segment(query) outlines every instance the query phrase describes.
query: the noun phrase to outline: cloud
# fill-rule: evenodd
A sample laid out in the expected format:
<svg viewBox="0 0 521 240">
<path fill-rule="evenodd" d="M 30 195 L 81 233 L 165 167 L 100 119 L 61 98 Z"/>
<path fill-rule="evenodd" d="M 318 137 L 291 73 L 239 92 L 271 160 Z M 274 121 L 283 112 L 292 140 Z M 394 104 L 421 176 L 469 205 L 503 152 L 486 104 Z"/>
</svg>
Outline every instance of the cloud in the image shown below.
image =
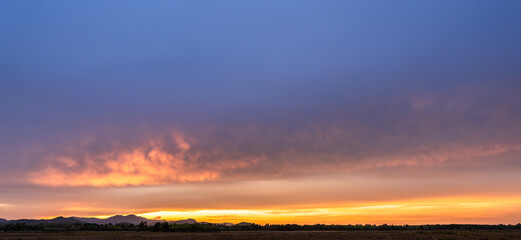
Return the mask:
<svg viewBox="0 0 521 240">
<path fill-rule="evenodd" d="M 521 156 L 521 127 L 515 120 L 521 118 L 516 97 L 483 91 L 483 87 L 468 89 L 464 87 L 444 93 L 421 95 L 416 93 L 397 95 L 391 91 L 379 96 L 365 96 L 354 103 L 348 102 L 329 106 L 317 112 L 276 116 L 272 120 L 247 118 L 230 120 L 227 116 L 223 121 L 198 122 L 191 124 L 162 124 L 133 128 L 126 125 L 106 133 L 100 128 L 88 134 L 78 134 L 64 140 L 41 144 L 37 151 L 23 153 L 28 164 L 26 171 L 27 181 L 33 184 L 47 186 L 93 186 L 160 185 L 177 183 L 252 180 L 292 177 L 309 174 L 314 175 L 352 172 L 376 169 L 383 173 L 398 167 L 424 167 L 451 166 L 469 168 L 474 165 L 496 168 L 505 165 L 516 168 L 518 164 L 512 160 Z"/>
<path fill-rule="evenodd" d="M 69 147 L 72 151 L 55 152 L 45 156 L 38 169 L 28 172 L 28 179 L 32 184 L 47 186 L 94 186 L 98 187 L 136 185 L 160 185 L 172 183 L 259 179 L 275 177 L 287 177 L 302 174 L 316 174 L 360 171 L 368 169 L 382 169 L 403 166 L 434 166 L 444 164 L 463 165 L 503 154 L 515 153 L 521 149 L 520 145 L 501 144 L 468 146 L 461 144 L 455 144 L 429 149 L 424 146 L 406 149 L 400 148 L 393 151 L 384 151 L 365 149 L 351 152 L 337 151 L 338 145 L 347 133 L 335 129 L 330 132 L 324 132 L 323 126 L 320 131 L 303 133 L 298 136 L 280 140 L 284 136 L 279 136 L 272 142 L 261 140 L 263 130 L 256 130 L 257 137 L 244 136 L 249 134 L 239 131 L 227 136 L 215 136 L 215 131 L 197 136 L 189 136 L 179 133 L 162 134 L 155 138 L 143 141 L 141 145 L 120 147 L 116 146 L 95 151 L 86 151 L 93 146 L 81 146 Z M 276 146 L 276 142 L 288 142 L 291 146 L 308 147 L 300 150 L 290 147 Z M 229 138 L 227 142 L 220 142 L 219 138 Z M 251 142 L 251 138 L 259 140 Z"/>
<path fill-rule="evenodd" d="M 112 149 L 106 152 L 86 152 L 81 149 L 74 149 L 85 154 L 71 156 L 54 154 L 46 159 L 44 168 L 28 173 L 29 181 L 34 184 L 48 186 L 94 186 L 98 187 L 109 186 L 142 185 L 158 185 L 174 182 L 193 182 L 214 180 L 218 178 L 222 171 L 244 168 L 256 163 L 256 159 L 235 159 L 235 161 L 223 161 L 213 168 L 198 169 L 200 153 L 190 151 L 191 146 L 181 134 L 173 133 L 158 139 L 149 140 L 145 145 L 129 149 Z"/>
<path fill-rule="evenodd" d="M 425 169 L 441 166 L 449 166 L 488 165 L 491 158 L 495 158 L 493 163 L 497 165 L 501 162 L 508 164 L 509 158 L 520 155 L 521 145 L 509 144 L 474 144 L 452 143 L 430 146 L 421 145 L 413 147 L 397 145 L 395 149 L 383 150 L 364 147 L 350 151 L 343 150 L 341 144 L 351 144 L 345 137 L 350 133 L 336 128 L 309 128 L 303 133 L 298 132 L 294 135 L 279 135 L 277 131 L 249 126 L 243 129 L 235 128 L 228 134 L 213 130 L 191 135 L 187 133 L 173 132 L 164 133 L 133 146 L 120 146 L 116 143 L 111 147 L 98 149 L 89 145 L 68 146 L 68 150 L 57 151 L 46 156 L 37 169 L 30 171 L 27 176 L 30 183 L 45 186 L 93 186 L 97 187 L 139 185 L 161 185 L 177 183 L 249 180 L 256 180 L 278 178 L 289 178 L 301 175 L 313 175 L 343 173 L 372 170 L 385 172 L 398 167 L 421 167 Z"/>
<path fill-rule="evenodd" d="M 327 173 L 317 176 L 305 175 L 283 179 L 203 182 L 186 182 L 182 184 L 175 184 L 144 186 L 81 187 L 59 186 L 52 187 L 28 186 L 1 188 L 2 194 L 0 201 L 7 203 L 17 202 L 17 207 L 13 207 L 0 209 L 0 215 L 6 218 L 20 218 L 29 216 L 40 217 L 50 217 L 58 215 L 73 216 L 92 216 L 139 213 L 151 213 L 163 211 L 178 211 L 182 212 L 204 210 L 259 210 L 268 211 L 310 209 L 340 207 L 350 208 L 385 205 L 400 205 L 431 206 L 435 203 L 440 203 L 439 198 L 450 198 L 454 207 L 459 203 L 474 203 L 517 200 L 521 189 L 517 182 L 521 181 L 518 168 L 497 169 L 492 165 L 458 169 L 453 166 L 432 165 L 428 166 L 407 166 L 390 168 L 396 170 L 393 175 L 387 168 L 383 173 L 381 168 L 345 173 Z M 169 215 L 157 213 L 153 217 L 160 215 L 164 218 Z M 395 212 L 397 218 L 404 215 Z M 364 217 L 361 209 L 357 214 Z M 31 197 L 19 198 L 26 194 Z M 349 219 L 346 214 L 342 220 Z M 471 202 L 467 199 L 479 199 Z M 505 214 L 498 214 L 498 219 Z M 491 219 L 482 221 L 495 222 Z M 298 219 L 292 217 L 291 222 Z M 447 208 L 440 205 L 441 209 Z M 487 201 L 478 200 L 482 198 Z"/>
</svg>

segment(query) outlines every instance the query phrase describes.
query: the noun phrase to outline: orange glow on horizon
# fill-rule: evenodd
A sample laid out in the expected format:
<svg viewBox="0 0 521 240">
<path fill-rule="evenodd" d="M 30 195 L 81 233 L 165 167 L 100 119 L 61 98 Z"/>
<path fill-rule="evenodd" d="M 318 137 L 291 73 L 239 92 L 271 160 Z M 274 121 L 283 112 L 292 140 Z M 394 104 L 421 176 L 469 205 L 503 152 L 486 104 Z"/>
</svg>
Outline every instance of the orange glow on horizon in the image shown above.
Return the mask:
<svg viewBox="0 0 521 240">
<path fill-rule="evenodd" d="M 323 207 L 288 209 L 202 209 L 180 210 L 165 210 L 135 214 L 150 219 L 160 217 L 165 220 L 171 221 L 192 218 L 200 222 L 220 223 L 225 222 L 237 223 L 242 222 L 250 222 L 260 224 L 285 224 L 289 223 L 302 224 L 393 224 L 445 224 L 458 223 L 481 224 L 497 224 L 498 219 L 504 219 L 498 223 L 513 224 L 519 223 L 511 213 L 518 213 L 521 209 L 521 196 L 497 198 L 487 197 L 456 197 L 424 199 L 405 201 L 380 202 L 352 204 L 335 204 L 331 206 Z M 106 218 L 112 215 L 95 216 L 101 218 Z"/>
</svg>

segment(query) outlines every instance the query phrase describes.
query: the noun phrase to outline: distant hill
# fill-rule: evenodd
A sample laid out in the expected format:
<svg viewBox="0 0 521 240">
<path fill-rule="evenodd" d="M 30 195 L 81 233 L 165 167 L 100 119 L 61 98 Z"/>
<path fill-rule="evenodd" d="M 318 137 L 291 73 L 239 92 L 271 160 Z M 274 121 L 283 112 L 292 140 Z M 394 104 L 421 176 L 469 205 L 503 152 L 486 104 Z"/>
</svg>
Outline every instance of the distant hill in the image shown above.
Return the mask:
<svg viewBox="0 0 521 240">
<path fill-rule="evenodd" d="M 28 225 L 53 224 L 82 224 L 86 223 L 101 224 L 110 224 L 124 223 L 133 224 L 137 225 L 143 221 L 150 225 L 150 224 L 154 224 L 157 222 L 167 222 L 164 220 L 152 220 L 134 215 L 127 215 L 125 216 L 121 215 L 118 215 L 107 218 L 108 219 L 90 218 L 72 217 L 66 218 L 61 216 L 53 219 L 24 219 L 12 220 L 0 219 L 0 224 L 9 224 L 24 223 Z"/>
<path fill-rule="evenodd" d="M 29 225 L 50 224 L 68 224 L 85 223 L 83 222 L 71 217 L 69 218 L 61 217 L 61 216 L 56 218 L 48 220 L 40 219 L 41 220 L 31 219 L 25 219 L 11 220 L 7 220 L 4 222 L 0 221 L 0 223 L 7 224 L 25 223 L 25 224 Z"/>
<path fill-rule="evenodd" d="M 9 224 L 24 223 L 28 225 L 53 224 L 82 224 L 87 223 L 103 225 L 106 224 L 122 224 L 122 223 L 138 225 L 142 222 L 147 222 L 148 226 L 152 225 L 158 222 L 162 223 L 167 221 L 165 220 L 157 220 L 149 219 L 142 217 L 134 215 L 116 215 L 105 219 L 95 218 L 71 217 L 66 218 L 61 216 L 53 219 L 39 219 L 41 220 L 33 219 L 29 219 L 7 220 L 0 217 L 0 224 Z M 186 220 L 169 221 L 167 223 L 179 225 L 186 224 L 210 224 L 205 222 L 198 222 L 194 219 L 184 219 Z M 230 226 L 236 225 L 231 223 L 217 223 L 217 225 Z M 251 225 L 251 223 L 243 223 L 236 224 L 240 226 L 244 226 Z"/>
<path fill-rule="evenodd" d="M 168 222 L 171 224 L 175 224 L 179 225 L 184 224 L 194 224 L 199 223 L 196 220 L 192 219 L 186 219 L 186 220 L 170 221 Z"/>
<path fill-rule="evenodd" d="M 71 217 L 69 218 L 61 217 L 62 216 L 49 220 L 47 220 L 47 223 L 56 224 L 68 224 L 85 223 L 83 222 Z"/>
<path fill-rule="evenodd" d="M 86 223 L 101 224 L 105 224 L 102 222 L 106 219 L 90 218 L 73 217 L 71 217 L 79 221 Z"/>
<path fill-rule="evenodd" d="M 236 224 L 238 226 L 248 226 L 253 225 L 253 223 L 243 222 Z"/>
<path fill-rule="evenodd" d="M 165 222 L 165 220 L 153 220 L 142 217 L 141 217 L 134 215 L 125 215 L 127 216 L 119 215 L 115 215 L 117 216 L 113 216 L 106 219 L 92 218 L 87 218 L 73 217 L 78 220 L 86 223 L 103 224 L 107 224 L 128 223 L 137 225 L 138 224 L 142 222 L 143 221 L 148 223 L 146 224 L 154 224 L 157 222 Z"/>
</svg>

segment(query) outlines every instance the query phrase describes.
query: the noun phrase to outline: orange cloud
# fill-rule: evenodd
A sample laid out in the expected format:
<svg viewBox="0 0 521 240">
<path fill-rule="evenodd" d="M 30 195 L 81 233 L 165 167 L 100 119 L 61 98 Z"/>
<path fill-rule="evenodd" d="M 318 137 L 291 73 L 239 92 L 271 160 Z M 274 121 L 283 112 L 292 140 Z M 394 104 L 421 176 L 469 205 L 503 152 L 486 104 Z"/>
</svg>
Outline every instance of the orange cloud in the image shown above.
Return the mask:
<svg viewBox="0 0 521 240">
<path fill-rule="evenodd" d="M 217 167 L 209 170 L 194 168 L 194 164 L 190 162 L 198 154 L 188 153 L 191 147 L 181 134 L 172 134 L 178 151 L 174 153 L 163 150 L 164 144 L 161 140 L 150 141 L 148 145 L 125 151 L 108 152 L 94 155 L 88 154 L 84 156 L 81 162 L 70 157 L 61 156 L 50 159 L 52 164 L 29 174 L 29 181 L 34 184 L 48 186 L 94 186 L 98 187 L 107 186 L 146 185 L 155 185 L 173 182 L 193 182 L 213 180 L 220 176 L 220 171 L 247 167 L 257 163 L 257 159 L 233 161 L 224 161 Z"/>
<path fill-rule="evenodd" d="M 521 150 L 521 145 L 494 144 L 490 145 L 448 145 L 443 148 L 426 149 L 422 147 L 404 152 L 378 153 L 357 158 L 348 153 L 302 152 L 290 148 L 277 152 L 265 152 L 249 153 L 239 149 L 211 145 L 214 141 L 208 141 L 202 137 L 188 137 L 175 131 L 166 137 L 162 136 L 151 139 L 138 146 L 124 148 L 116 146 L 105 151 L 93 152 L 83 151 L 81 147 L 72 150 L 70 154 L 46 156 L 46 165 L 28 174 L 29 182 L 37 185 L 50 186 L 95 186 L 158 185 L 176 182 L 197 182 L 239 178 L 248 179 L 305 173 L 314 174 L 325 172 L 350 172 L 370 169 L 403 166 L 432 166 L 444 164 L 464 164 L 485 157 L 515 152 Z M 337 138 L 342 137 L 342 133 L 337 130 L 329 134 L 322 132 L 320 137 L 331 143 Z M 309 140 L 307 135 L 302 138 Z"/>
</svg>

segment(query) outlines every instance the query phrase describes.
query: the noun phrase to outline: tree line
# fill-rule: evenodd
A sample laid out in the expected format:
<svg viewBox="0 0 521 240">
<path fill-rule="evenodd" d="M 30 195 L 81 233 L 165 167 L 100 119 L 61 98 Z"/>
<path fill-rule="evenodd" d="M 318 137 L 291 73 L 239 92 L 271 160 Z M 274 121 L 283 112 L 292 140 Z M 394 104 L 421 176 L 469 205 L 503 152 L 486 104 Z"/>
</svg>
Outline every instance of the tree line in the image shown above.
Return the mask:
<svg viewBox="0 0 521 240">
<path fill-rule="evenodd" d="M 380 225 L 372 225 L 368 224 L 364 225 L 331 225 L 321 224 L 309 225 L 287 224 L 272 224 L 260 225 L 256 224 L 227 226 L 219 224 L 171 224 L 167 222 L 158 222 L 152 225 L 148 225 L 146 221 L 136 225 L 127 223 L 111 224 L 98 224 L 86 223 L 64 224 L 41 224 L 35 225 L 22 223 L 8 224 L 0 224 L 0 231 L 8 232 L 27 231 L 54 232 L 81 231 L 140 231 L 163 232 L 208 232 L 231 231 L 368 231 L 391 231 L 395 230 L 404 231 L 408 230 L 425 231 L 448 230 L 521 230 L 521 224 L 511 225 L 503 225 L 505 224 L 493 225 L 459 224 L 414 225 L 390 225 L 386 224 Z"/>
</svg>

